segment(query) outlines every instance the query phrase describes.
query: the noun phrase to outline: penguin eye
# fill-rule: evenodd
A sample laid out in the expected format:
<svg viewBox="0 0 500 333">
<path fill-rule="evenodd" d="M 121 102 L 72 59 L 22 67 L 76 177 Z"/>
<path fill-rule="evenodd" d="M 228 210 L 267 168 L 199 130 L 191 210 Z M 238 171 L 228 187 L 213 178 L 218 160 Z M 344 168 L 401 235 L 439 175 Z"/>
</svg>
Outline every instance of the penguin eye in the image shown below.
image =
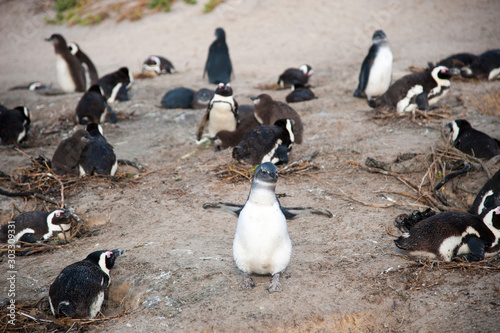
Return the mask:
<svg viewBox="0 0 500 333">
<path fill-rule="evenodd" d="M 55 215 L 56 217 L 60 217 L 60 213 L 58 210 Z"/>
</svg>

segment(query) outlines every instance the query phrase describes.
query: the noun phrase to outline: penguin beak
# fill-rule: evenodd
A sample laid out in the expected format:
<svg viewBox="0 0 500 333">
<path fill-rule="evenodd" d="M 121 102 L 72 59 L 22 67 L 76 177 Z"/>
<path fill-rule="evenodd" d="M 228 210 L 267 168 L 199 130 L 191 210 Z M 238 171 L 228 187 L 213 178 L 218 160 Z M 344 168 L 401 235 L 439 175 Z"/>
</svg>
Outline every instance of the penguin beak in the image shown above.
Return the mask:
<svg viewBox="0 0 500 333">
<path fill-rule="evenodd" d="M 111 251 L 113 254 L 113 256 L 117 257 L 123 254 L 124 253 L 124 249 L 119 248 Z"/>
<path fill-rule="evenodd" d="M 51 36 L 50 38 L 46 38 L 45 41 L 49 42 L 53 41 L 53 39 Z"/>
</svg>

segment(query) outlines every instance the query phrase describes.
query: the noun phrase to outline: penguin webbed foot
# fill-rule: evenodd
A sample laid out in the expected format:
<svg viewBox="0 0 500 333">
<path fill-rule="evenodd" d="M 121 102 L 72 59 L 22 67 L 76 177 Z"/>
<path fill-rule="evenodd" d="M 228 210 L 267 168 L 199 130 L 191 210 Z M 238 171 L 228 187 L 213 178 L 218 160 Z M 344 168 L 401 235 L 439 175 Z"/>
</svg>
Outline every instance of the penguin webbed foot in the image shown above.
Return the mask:
<svg viewBox="0 0 500 333">
<path fill-rule="evenodd" d="M 366 94 L 365 92 L 360 90 L 361 89 L 356 89 L 353 94 L 353 97 L 362 98 L 367 98 Z"/>
<path fill-rule="evenodd" d="M 110 118 L 105 122 L 109 123 L 114 124 L 117 122 L 117 118 L 116 114 L 113 109 L 109 106 L 109 104 L 105 102 L 105 106 L 110 116 Z"/>
<path fill-rule="evenodd" d="M 270 284 L 264 288 L 270 292 L 270 293 L 275 292 L 279 292 L 283 291 L 283 290 L 282 286 L 279 280 L 280 276 L 280 273 L 273 274 Z"/>
<path fill-rule="evenodd" d="M 245 290 L 250 290 L 256 286 L 256 285 L 252 278 L 247 273 L 243 273 L 243 279 L 239 286 L 240 289 Z"/>
</svg>

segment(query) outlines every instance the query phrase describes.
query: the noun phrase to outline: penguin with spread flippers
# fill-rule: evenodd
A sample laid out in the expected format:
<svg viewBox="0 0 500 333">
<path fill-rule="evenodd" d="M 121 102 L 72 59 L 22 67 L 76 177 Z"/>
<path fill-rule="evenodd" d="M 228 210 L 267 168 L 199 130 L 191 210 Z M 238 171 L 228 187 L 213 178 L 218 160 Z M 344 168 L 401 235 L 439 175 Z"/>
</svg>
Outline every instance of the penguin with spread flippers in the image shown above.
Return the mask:
<svg viewBox="0 0 500 333">
<path fill-rule="evenodd" d="M 221 28 L 217 28 L 215 32 L 216 40 L 210 45 L 207 59 L 204 70 L 203 79 L 207 73 L 210 84 L 211 83 L 216 84 L 230 82 L 233 69 L 226 40 L 225 31 Z"/>
<path fill-rule="evenodd" d="M 63 269 L 51 285 L 49 289 L 49 303 L 52 314 L 57 317 L 68 317 L 82 319 L 93 319 L 100 311 L 111 281 L 110 275 L 110 271 L 114 266 L 116 259 L 125 252 L 123 249 L 117 249 L 110 251 L 96 251 L 91 253 L 83 260 L 72 264 Z"/>
</svg>

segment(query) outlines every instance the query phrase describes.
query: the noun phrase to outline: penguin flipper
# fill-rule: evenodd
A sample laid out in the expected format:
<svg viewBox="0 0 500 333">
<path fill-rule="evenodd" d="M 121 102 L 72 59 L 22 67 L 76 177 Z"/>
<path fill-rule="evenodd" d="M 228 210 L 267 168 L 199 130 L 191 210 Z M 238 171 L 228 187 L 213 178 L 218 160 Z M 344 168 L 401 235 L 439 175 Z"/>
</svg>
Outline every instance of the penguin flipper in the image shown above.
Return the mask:
<svg viewBox="0 0 500 333">
<path fill-rule="evenodd" d="M 239 215 L 244 206 L 245 205 L 240 205 L 236 204 L 221 202 L 207 202 L 203 204 L 203 208 L 206 209 L 212 209 L 219 210 L 223 212 L 228 213 L 235 216 L 235 217 L 239 217 Z"/>
<path fill-rule="evenodd" d="M 421 94 L 417 95 L 416 100 L 417 105 L 419 110 L 427 110 L 429 109 L 428 92 L 422 92 Z"/>
<path fill-rule="evenodd" d="M 106 101 L 104 103 L 107 110 L 110 115 L 110 118 L 108 122 L 113 124 L 117 122 L 117 120 L 116 113 L 114 111 Z"/>
<path fill-rule="evenodd" d="M 285 207 L 281 206 L 281 210 L 285 216 L 286 220 L 293 220 L 297 218 L 311 216 L 324 216 L 329 218 L 333 218 L 333 214 L 329 210 L 321 208 L 309 207 Z"/>
<path fill-rule="evenodd" d="M 206 125 L 209 119 L 209 115 L 210 113 L 211 107 L 209 106 L 203 118 L 198 127 L 196 139 L 197 138 L 198 142 L 201 138 Z"/>
<path fill-rule="evenodd" d="M 469 246 L 470 252 L 470 253 L 463 255 L 457 256 L 461 259 L 465 260 L 469 262 L 476 261 L 480 261 L 484 260 L 484 256 L 485 245 L 484 241 L 477 237 L 473 236 L 467 241 L 467 245 Z"/>
<path fill-rule="evenodd" d="M 376 48 L 374 46 L 370 47 L 369 52 L 363 61 L 359 77 L 359 83 L 357 88 L 353 95 L 355 97 L 366 98 L 365 90 L 368 83 L 370 72 L 371 67 L 373 64 L 376 54 Z"/>
<path fill-rule="evenodd" d="M 75 316 L 77 312 L 75 307 L 73 303 L 69 301 L 65 300 L 58 303 L 57 312 L 59 315 L 63 315 L 71 318 Z"/>
</svg>

